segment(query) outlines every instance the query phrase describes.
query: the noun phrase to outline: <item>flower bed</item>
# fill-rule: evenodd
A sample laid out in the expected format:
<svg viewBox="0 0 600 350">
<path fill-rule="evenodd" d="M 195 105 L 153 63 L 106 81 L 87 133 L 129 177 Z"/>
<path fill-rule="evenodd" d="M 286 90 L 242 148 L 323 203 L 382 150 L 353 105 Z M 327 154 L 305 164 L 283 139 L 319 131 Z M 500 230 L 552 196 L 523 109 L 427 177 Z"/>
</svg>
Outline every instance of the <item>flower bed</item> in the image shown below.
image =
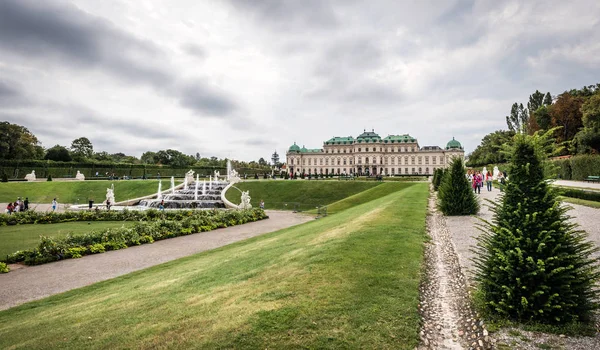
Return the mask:
<svg viewBox="0 0 600 350">
<path fill-rule="evenodd" d="M 187 211 L 169 212 L 147 211 L 145 217 L 148 221 L 140 221 L 129 227 L 114 228 L 91 232 L 83 235 L 73 236 L 69 235 L 58 239 L 42 236 L 38 247 L 34 249 L 15 252 L 7 257 L 4 261 L 8 263 L 22 262 L 28 265 L 36 265 L 64 259 L 77 258 L 86 255 L 100 253 L 110 250 L 115 250 L 175 237 L 251 222 L 267 218 L 265 213 L 260 207 L 247 210 L 223 211 Z M 120 220 L 113 217 L 105 220 Z M 61 215 L 66 213 L 56 214 Z"/>
</svg>

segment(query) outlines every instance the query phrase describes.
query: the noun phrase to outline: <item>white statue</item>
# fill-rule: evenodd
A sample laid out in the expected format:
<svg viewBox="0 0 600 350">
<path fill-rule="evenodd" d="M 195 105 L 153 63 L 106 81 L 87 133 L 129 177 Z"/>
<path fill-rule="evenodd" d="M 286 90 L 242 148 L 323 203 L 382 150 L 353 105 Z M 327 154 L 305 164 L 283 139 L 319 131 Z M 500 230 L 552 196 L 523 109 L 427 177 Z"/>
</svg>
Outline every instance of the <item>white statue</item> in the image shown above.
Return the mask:
<svg viewBox="0 0 600 350">
<path fill-rule="evenodd" d="M 499 171 L 499 170 L 497 166 L 494 166 L 493 171 L 493 179 L 496 180 L 498 179 L 498 176 L 500 172 Z"/>
<path fill-rule="evenodd" d="M 188 184 L 191 184 L 194 180 L 194 173 L 196 173 L 192 170 L 191 170 L 187 172 L 185 178 L 186 179 Z"/>
<path fill-rule="evenodd" d="M 236 183 L 241 181 L 241 180 L 238 173 L 233 169 L 232 169 L 229 174 L 228 179 L 230 183 Z"/>
<path fill-rule="evenodd" d="M 114 184 L 111 184 L 111 188 L 107 188 L 106 195 L 106 200 L 104 204 L 114 205 L 115 204 L 114 189 Z"/>
<path fill-rule="evenodd" d="M 85 176 L 78 170 L 76 176 L 74 177 L 78 180 L 85 180 Z"/>
<path fill-rule="evenodd" d="M 220 172 L 216 170 L 214 172 L 214 176 L 217 181 L 220 176 Z"/>
<path fill-rule="evenodd" d="M 251 209 L 252 207 L 252 205 L 250 203 L 251 198 L 249 195 L 249 191 L 242 191 L 241 200 L 241 202 L 239 206 L 240 209 Z"/>
<path fill-rule="evenodd" d="M 31 170 L 33 171 L 29 174 L 26 174 L 25 179 L 28 181 L 35 181 L 36 179 L 35 170 Z"/>
</svg>

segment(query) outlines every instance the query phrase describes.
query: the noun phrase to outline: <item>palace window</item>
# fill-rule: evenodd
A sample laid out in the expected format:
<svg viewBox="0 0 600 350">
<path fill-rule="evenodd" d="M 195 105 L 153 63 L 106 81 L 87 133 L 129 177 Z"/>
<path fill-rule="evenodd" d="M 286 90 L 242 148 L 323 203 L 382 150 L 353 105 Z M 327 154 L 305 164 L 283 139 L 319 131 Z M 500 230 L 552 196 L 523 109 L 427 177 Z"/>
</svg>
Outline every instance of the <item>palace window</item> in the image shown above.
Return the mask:
<svg viewBox="0 0 600 350">
<path fill-rule="evenodd" d="M 358 148 L 358 152 L 361 152 L 361 148 Z"/>
<path fill-rule="evenodd" d="M 426 174 L 429 174 L 429 168 L 427 167 L 425 171 L 426 171 Z"/>
<path fill-rule="evenodd" d="M 444 164 L 443 160 L 444 160 L 443 156 L 439 156 L 440 164 Z"/>
<path fill-rule="evenodd" d="M 422 158 L 420 155 L 418 158 L 418 164 L 422 164 Z"/>
<path fill-rule="evenodd" d="M 340 165 L 341 163 L 340 159 L 337 159 L 337 165 Z"/>
<path fill-rule="evenodd" d="M 329 165 L 329 159 L 326 159 L 325 162 L 326 165 Z"/>
<path fill-rule="evenodd" d="M 394 175 L 395 173 L 395 169 L 393 168 L 391 168 L 391 174 Z"/>
<path fill-rule="evenodd" d="M 421 174 L 422 172 L 422 168 L 419 167 L 418 169 L 418 173 Z"/>
<path fill-rule="evenodd" d="M 343 160 L 343 165 L 346 165 L 347 164 L 347 160 L 345 157 Z"/>
<path fill-rule="evenodd" d="M 412 168 L 412 172 L 414 175 L 415 171 L 415 168 Z"/>
<path fill-rule="evenodd" d="M 415 158 L 413 155 L 411 158 L 411 164 L 414 165 L 415 163 Z"/>
<path fill-rule="evenodd" d="M 351 165 L 353 164 L 353 160 L 351 158 L 349 161 L 350 166 Z"/>
<path fill-rule="evenodd" d="M 345 150 L 344 148 L 343 153 L 346 153 L 346 149 Z"/>
<path fill-rule="evenodd" d="M 302 161 L 302 165 L 305 165 L 306 161 L 306 159 L 303 159 Z"/>
<path fill-rule="evenodd" d="M 369 159 L 367 156 L 365 159 L 365 164 L 369 164 Z"/>
<path fill-rule="evenodd" d="M 383 150 L 382 146 L 381 148 L 380 146 L 380 152 L 384 151 Z"/>
<path fill-rule="evenodd" d="M 368 146 L 365 150 L 367 153 L 369 150 Z"/>
<path fill-rule="evenodd" d="M 434 155 L 432 158 L 432 164 L 434 164 L 435 166 L 436 162 L 436 158 Z"/>
<path fill-rule="evenodd" d="M 425 156 L 425 164 L 429 164 L 429 157 L 427 156 Z"/>
<path fill-rule="evenodd" d="M 320 162 L 320 165 L 323 165 L 323 160 L 321 157 L 319 164 Z"/>
</svg>

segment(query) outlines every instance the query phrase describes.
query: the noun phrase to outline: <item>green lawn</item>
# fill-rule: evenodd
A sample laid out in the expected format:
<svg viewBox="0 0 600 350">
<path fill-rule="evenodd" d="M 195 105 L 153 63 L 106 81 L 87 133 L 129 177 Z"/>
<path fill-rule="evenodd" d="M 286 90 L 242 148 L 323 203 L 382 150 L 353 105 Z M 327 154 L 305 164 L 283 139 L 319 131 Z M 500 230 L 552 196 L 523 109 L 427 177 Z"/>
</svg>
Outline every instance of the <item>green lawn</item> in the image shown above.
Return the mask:
<svg viewBox="0 0 600 350">
<path fill-rule="evenodd" d="M 156 193 L 158 188 L 158 180 L 127 180 L 113 181 L 92 180 L 88 181 L 63 181 L 41 182 L 18 182 L 0 183 L 0 203 L 14 202 L 19 197 L 29 197 L 30 203 L 51 203 L 52 199 L 56 197 L 60 203 L 73 203 L 86 204 L 89 198 L 94 199 L 97 203 L 102 202 L 106 199 L 106 189 L 114 183 L 115 191 L 115 200 L 120 201 L 148 195 Z M 170 179 L 161 180 L 163 190 L 170 188 Z"/>
<path fill-rule="evenodd" d="M 19 250 L 31 249 L 37 246 L 41 235 L 53 237 L 63 237 L 70 233 L 77 235 L 85 234 L 93 230 L 100 230 L 106 228 L 120 227 L 123 225 L 131 225 L 133 222 L 116 222 L 97 221 L 93 222 L 73 222 L 53 224 L 35 224 L 8 226 L 0 226 L 0 259 Z"/>
<path fill-rule="evenodd" d="M 415 184 L 378 199 L 350 208 L 338 214 L 147 269 L 0 312 L 0 348 L 20 349 L 39 348 L 95 349 L 122 348 L 233 348 L 239 349 L 342 348 L 414 349 L 418 342 L 419 319 L 418 308 L 419 287 L 427 207 L 428 184 Z"/>
<path fill-rule="evenodd" d="M 251 198 L 251 205 L 258 206 L 262 198 L 265 202 L 265 209 L 294 210 L 292 209 L 307 210 L 313 209 L 317 206 L 326 205 L 371 188 L 381 185 L 381 182 L 351 181 L 295 180 L 291 180 L 285 181 L 282 180 L 278 181 L 249 181 L 236 184 L 235 186 L 241 190 L 248 191 Z M 227 199 L 236 204 L 240 203 L 240 199 L 241 193 L 234 188 L 230 188 L 226 194 Z"/>
<path fill-rule="evenodd" d="M 363 204 L 394 192 L 416 185 L 416 183 L 400 182 L 388 182 L 353 195 L 332 203 L 327 206 L 327 213 L 330 214 L 340 212 L 357 205 Z M 317 213 L 316 208 L 308 212 Z"/>
</svg>

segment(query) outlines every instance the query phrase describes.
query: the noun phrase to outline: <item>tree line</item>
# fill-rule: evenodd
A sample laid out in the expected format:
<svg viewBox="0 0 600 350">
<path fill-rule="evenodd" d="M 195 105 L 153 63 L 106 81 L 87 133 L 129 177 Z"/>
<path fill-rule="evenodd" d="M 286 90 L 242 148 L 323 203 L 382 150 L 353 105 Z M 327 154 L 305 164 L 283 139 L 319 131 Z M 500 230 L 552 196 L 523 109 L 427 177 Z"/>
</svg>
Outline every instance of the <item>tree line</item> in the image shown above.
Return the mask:
<svg viewBox="0 0 600 350">
<path fill-rule="evenodd" d="M 177 150 L 171 149 L 144 152 L 140 158 L 119 152 L 111 154 L 105 151 L 96 152 L 92 143 L 87 137 L 81 137 L 74 139 L 69 147 L 58 144 L 47 149 L 43 147 L 37 137 L 24 126 L 2 121 L 0 125 L 0 160 L 46 160 L 66 162 L 93 163 L 137 164 L 159 165 L 170 166 L 175 168 L 186 167 L 215 167 L 226 168 L 227 159 L 221 159 L 214 156 L 208 157 L 201 157 L 199 151 L 194 155 L 187 155 Z M 269 170 L 271 164 L 261 157 L 258 161 L 250 161 L 250 162 L 231 160 L 233 168 L 253 168 Z"/>
<path fill-rule="evenodd" d="M 511 107 L 510 115 L 505 117 L 508 130 L 497 130 L 485 136 L 480 145 L 469 155 L 468 166 L 474 166 L 502 163 L 507 161 L 505 153 L 499 151 L 502 145 L 510 141 L 515 134 L 525 134 L 532 135 L 538 131 L 547 131 L 555 128 L 554 135 L 557 146 L 564 146 L 560 155 L 593 154 L 600 154 L 600 84 L 585 86 L 583 88 L 566 91 L 554 97 L 548 92 L 544 94 L 537 90 L 530 95 L 526 107 L 521 103 L 515 102 Z"/>
</svg>

